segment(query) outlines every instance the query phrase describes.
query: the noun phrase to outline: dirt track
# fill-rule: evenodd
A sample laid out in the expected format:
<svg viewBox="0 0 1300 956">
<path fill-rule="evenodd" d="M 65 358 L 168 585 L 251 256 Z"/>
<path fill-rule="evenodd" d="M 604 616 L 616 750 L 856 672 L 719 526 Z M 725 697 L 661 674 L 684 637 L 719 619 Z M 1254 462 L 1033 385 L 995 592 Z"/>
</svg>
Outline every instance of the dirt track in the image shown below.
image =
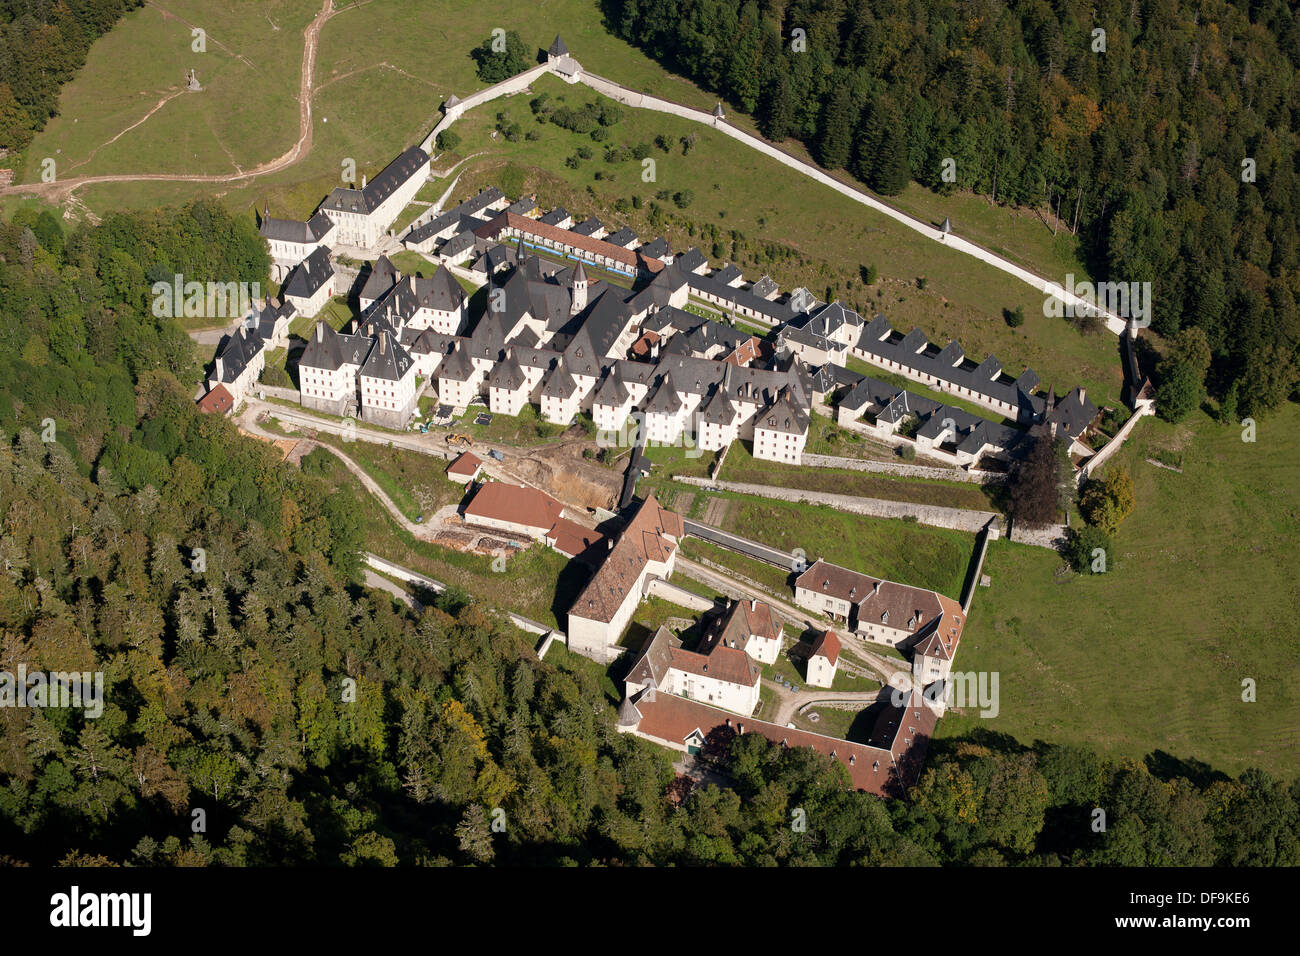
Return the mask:
<svg viewBox="0 0 1300 956">
<path fill-rule="evenodd" d="M 325 23 L 338 12 L 333 7 L 333 0 L 324 0 L 321 11 L 304 31 L 305 40 L 300 80 L 300 130 L 298 140 L 291 149 L 279 157 L 248 170 L 226 175 L 134 174 L 92 176 L 8 186 L 0 190 L 0 195 L 21 193 L 39 195 L 51 201 L 65 201 L 72 192 L 83 186 L 104 183 L 147 181 L 181 181 L 215 183 L 236 182 L 279 171 L 296 163 L 310 151 L 312 143 L 312 98 L 315 64 L 320 32 Z M 175 16 L 164 10 L 164 16 Z M 161 106 L 161 101 L 149 115 Z"/>
</svg>

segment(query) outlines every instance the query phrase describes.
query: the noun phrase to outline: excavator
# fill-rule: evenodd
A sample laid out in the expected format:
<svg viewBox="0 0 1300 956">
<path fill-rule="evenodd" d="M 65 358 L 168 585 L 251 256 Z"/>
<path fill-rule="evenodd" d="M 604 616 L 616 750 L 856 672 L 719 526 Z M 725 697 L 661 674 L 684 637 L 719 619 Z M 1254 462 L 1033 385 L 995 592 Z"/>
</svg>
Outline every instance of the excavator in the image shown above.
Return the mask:
<svg viewBox="0 0 1300 956">
<path fill-rule="evenodd" d="M 470 435 L 461 433 L 451 433 L 446 436 L 446 443 L 451 446 L 458 446 L 471 447 L 474 441 Z"/>
</svg>

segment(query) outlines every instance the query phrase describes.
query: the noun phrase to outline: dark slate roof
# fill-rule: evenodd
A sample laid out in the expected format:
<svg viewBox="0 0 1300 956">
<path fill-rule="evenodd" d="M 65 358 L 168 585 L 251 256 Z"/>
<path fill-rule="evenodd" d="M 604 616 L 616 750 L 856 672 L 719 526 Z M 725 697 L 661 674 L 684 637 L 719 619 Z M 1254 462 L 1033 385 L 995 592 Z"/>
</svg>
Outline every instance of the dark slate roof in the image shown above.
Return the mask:
<svg viewBox="0 0 1300 956">
<path fill-rule="evenodd" d="M 700 417 L 705 422 L 717 424 L 730 424 L 735 418 L 735 406 L 726 395 L 725 387 L 719 387 L 714 389 L 710 396 L 702 405 L 700 411 Z"/>
<path fill-rule="evenodd" d="M 724 303 L 731 303 L 734 309 L 744 308 L 766 318 L 773 323 L 781 323 L 795 318 L 803 313 L 794 308 L 788 299 L 784 302 L 765 299 L 747 290 L 732 287 L 720 282 L 713 276 L 690 274 L 685 276 L 685 280 L 692 288 L 717 297 Z"/>
<path fill-rule="evenodd" d="M 991 421 L 963 410 L 870 377 L 861 377 L 839 401 L 839 406 L 860 413 L 870 410 L 878 420 L 894 423 L 913 415 L 922 422 L 917 435 L 933 440 L 944 431 L 945 422 L 950 422 L 956 436 L 948 436 L 948 440 L 955 443 L 959 450 L 976 454 L 987 444 L 1006 449 L 1014 448 L 1026 435 L 1022 430 Z"/>
<path fill-rule="evenodd" d="M 638 236 L 634 231 L 626 227 L 624 227 L 605 237 L 605 242 L 625 248 L 629 248 L 638 242 Z"/>
<path fill-rule="evenodd" d="M 1058 425 L 1058 434 L 1062 433 L 1072 438 L 1077 438 L 1098 415 L 1098 409 L 1086 396 L 1085 391 L 1077 387 L 1060 399 L 1055 406 L 1046 411 L 1046 422 Z"/>
<path fill-rule="evenodd" d="M 662 377 L 653 393 L 646 401 L 644 411 L 667 415 L 675 414 L 683 407 L 683 403 L 672 383 L 671 372 Z"/>
<path fill-rule="evenodd" d="M 387 256 L 381 254 L 373 264 L 370 272 L 359 294 L 360 298 L 372 300 L 380 300 L 397 282 L 399 274 Z"/>
<path fill-rule="evenodd" d="M 630 398 L 630 393 L 624 381 L 618 364 L 616 363 L 608 372 L 595 391 L 592 403 L 619 408 Z"/>
<path fill-rule="evenodd" d="M 556 56 L 564 56 L 570 52 L 561 37 L 557 34 L 553 42 L 547 51 L 549 55 Z"/>
<path fill-rule="evenodd" d="M 577 383 L 565 368 L 563 357 L 556 362 L 556 363 L 543 385 L 542 396 L 565 399 L 573 395 L 577 388 Z"/>
<path fill-rule="evenodd" d="M 275 324 L 281 318 L 290 319 L 296 311 L 296 306 L 286 300 L 273 300 L 268 297 L 264 306 L 254 311 L 251 322 L 252 328 L 261 339 L 268 340 L 273 337 Z"/>
<path fill-rule="evenodd" d="M 299 359 L 299 367 L 336 371 L 345 364 L 360 366 L 365 360 L 373 343 L 371 338 L 361 335 L 347 335 L 339 333 L 323 320 L 318 320 L 308 343 Z"/>
<path fill-rule="evenodd" d="M 507 349 L 504 360 L 498 363 L 489 374 L 488 381 L 489 386 L 512 392 L 522 387 L 525 382 L 525 375 L 514 354 L 514 349 Z"/>
<path fill-rule="evenodd" d="M 707 266 L 707 258 L 698 248 L 694 247 L 675 258 L 675 264 L 687 272 L 693 272 L 697 269 L 703 266 Z"/>
<path fill-rule="evenodd" d="M 399 381 L 410 371 L 414 364 L 410 355 L 395 337 L 384 331 L 377 336 L 375 345 L 360 370 L 360 375 L 389 381 Z"/>
<path fill-rule="evenodd" d="M 774 403 L 768 408 L 761 412 L 755 422 L 756 426 L 785 433 L 801 435 L 807 432 L 809 420 L 808 412 L 799 404 L 793 402 L 790 389 L 782 391 Z"/>
<path fill-rule="evenodd" d="M 743 278 L 743 274 L 741 269 L 733 264 L 729 263 L 713 273 L 713 277 L 715 280 L 729 285 L 735 282 L 735 280 Z"/>
<path fill-rule="evenodd" d="M 569 213 L 561 206 L 557 206 L 550 212 L 541 217 L 539 221 L 543 224 L 555 226 L 569 217 Z"/>
<path fill-rule="evenodd" d="M 488 274 L 492 274 L 504 267 L 513 264 L 515 257 L 513 247 L 497 243 L 491 247 L 473 263 L 472 270 Z"/>
<path fill-rule="evenodd" d="M 221 363 L 221 373 L 215 376 L 221 384 L 232 383 L 247 367 L 264 347 L 262 339 L 257 334 L 251 334 L 241 326 L 229 337 L 218 353 Z"/>
<path fill-rule="evenodd" d="M 449 257 L 459 255 L 474 246 L 476 238 L 473 232 L 467 230 L 456 235 L 446 241 L 438 250 L 440 255 Z"/>
<path fill-rule="evenodd" d="M 506 198 L 500 187 L 494 185 L 486 187 L 473 196 L 463 201 L 457 208 L 462 215 L 476 215 L 492 204 Z"/>
<path fill-rule="evenodd" d="M 593 216 L 572 227 L 571 231 L 580 235 L 591 236 L 602 228 L 600 220 Z"/>
<path fill-rule="evenodd" d="M 305 244 L 320 241 L 333 229 L 334 223 L 323 213 L 318 211 L 306 222 L 264 217 L 259 228 L 260 234 L 269 240 L 293 242 Z"/>
<path fill-rule="evenodd" d="M 533 198 L 529 197 L 525 197 L 517 200 L 506 208 L 506 212 L 512 213 L 518 215 L 526 215 L 537 208 L 537 204 Z"/>
<path fill-rule="evenodd" d="M 1029 410 L 1035 417 L 1044 410 L 1044 398 L 1031 393 L 1040 381 L 1032 369 L 1027 369 L 1014 382 L 1003 376 L 1001 363 L 991 354 L 978 364 L 963 357 L 959 364 L 953 364 L 953 360 L 964 353 L 958 343 L 952 342 L 942 349 L 930 345 L 921 329 L 914 329 L 905 336 L 899 337 L 884 317 L 878 315 L 869 323 L 859 339 L 859 347 L 870 354 L 901 364 L 962 389 L 969 389 L 978 395 Z"/>
<path fill-rule="evenodd" d="M 505 347 L 505 331 L 500 313 L 488 310 L 479 319 L 466 343 L 466 347 L 471 358 L 497 361 Z"/>
<path fill-rule="evenodd" d="M 437 378 L 460 382 L 468 381 L 475 373 L 468 349 L 467 340 L 459 339 L 454 349 L 443 359 L 436 371 Z"/>
<path fill-rule="evenodd" d="M 333 275 L 333 268 L 329 258 L 329 249 L 322 246 L 316 249 L 292 271 L 282 290 L 282 295 L 310 299 Z"/>
<path fill-rule="evenodd" d="M 371 213 L 376 209 L 403 184 L 412 178 L 430 158 L 419 146 L 411 146 L 391 162 L 361 190 L 336 188 L 324 202 L 321 208 L 347 212 Z"/>
<path fill-rule="evenodd" d="M 460 309 L 466 300 L 467 296 L 465 290 L 446 266 L 439 266 L 434 275 L 426 279 L 416 277 L 412 278 L 413 291 L 419 307 L 448 312 Z"/>
<path fill-rule="evenodd" d="M 670 253 L 670 248 L 667 239 L 661 236 L 642 246 L 639 251 L 642 255 L 652 258 L 662 258 Z"/>
<path fill-rule="evenodd" d="M 401 332 L 401 341 L 404 347 L 414 355 L 418 355 L 438 353 L 443 354 L 449 353 L 457 341 L 456 337 L 435 332 L 431 329 L 418 330 L 408 326 Z"/>
</svg>

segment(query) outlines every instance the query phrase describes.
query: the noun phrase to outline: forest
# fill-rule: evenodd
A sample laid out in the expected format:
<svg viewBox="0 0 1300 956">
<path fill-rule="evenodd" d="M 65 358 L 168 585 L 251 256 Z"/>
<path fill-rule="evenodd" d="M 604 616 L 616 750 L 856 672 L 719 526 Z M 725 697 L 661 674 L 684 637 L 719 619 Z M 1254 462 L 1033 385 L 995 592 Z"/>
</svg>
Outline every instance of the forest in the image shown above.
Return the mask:
<svg viewBox="0 0 1300 956">
<path fill-rule="evenodd" d="M 771 140 L 798 139 L 827 168 L 845 170 L 883 195 L 898 194 L 911 179 L 936 191 L 969 190 L 998 203 L 1035 208 L 1048 228 L 1072 232 L 1091 271 L 1100 280 L 1153 282 L 1154 331 L 1168 337 L 1189 326 L 1203 330 L 1212 353 L 1209 392 L 1237 414 L 1258 415 L 1296 395 L 1300 382 L 1300 188 L 1296 136 L 1300 107 L 1300 19 L 1286 0 L 907 0 L 601 0 L 609 30 L 755 118 Z"/>
<path fill-rule="evenodd" d="M 0 150 L 21 151 L 56 113 L 60 88 L 82 67 L 92 42 L 105 33 L 127 12 L 144 5 L 142 0 L 0 0 Z"/>
<path fill-rule="evenodd" d="M 200 281 L 265 281 L 269 260 L 250 220 L 233 218 L 214 202 L 117 216 L 66 233 L 57 217 L 20 210 L 0 234 L 0 671 L 94 671 L 104 674 L 104 711 L 96 718 L 77 708 L 0 707 L 0 863 L 149 866 L 538 864 L 543 865 L 934 865 L 1300 864 L 1300 784 L 1251 770 L 1235 778 L 1157 753 L 1144 762 L 1114 761 L 1085 750 L 987 735 L 934 744 L 922 781 L 905 798 L 885 800 L 849 790 L 844 767 L 806 748 L 783 749 L 754 734 L 710 741 L 709 753 L 734 786 L 687 788 L 673 774 L 671 752 L 615 731 L 615 710 L 591 672 L 538 661 L 531 642 L 468 595 L 449 592 L 418 614 L 360 583 L 357 515 L 335 484 L 338 463 L 321 449 L 294 468 L 269 445 L 241 436 L 231 421 L 197 412 L 191 391 L 199 373 L 188 339 L 171 318 L 154 317 L 147 308 L 150 277 L 181 272 Z"/>
</svg>

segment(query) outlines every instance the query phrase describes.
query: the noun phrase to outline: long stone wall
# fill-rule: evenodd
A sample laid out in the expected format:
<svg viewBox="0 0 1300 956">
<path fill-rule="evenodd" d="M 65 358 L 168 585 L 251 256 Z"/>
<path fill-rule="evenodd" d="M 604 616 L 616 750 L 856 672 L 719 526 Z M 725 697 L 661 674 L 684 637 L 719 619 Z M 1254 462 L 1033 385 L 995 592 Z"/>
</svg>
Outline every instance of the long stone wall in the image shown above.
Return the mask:
<svg viewBox="0 0 1300 956">
<path fill-rule="evenodd" d="M 815 467 L 838 468 L 857 471 L 898 475 L 898 476 L 974 483 L 1004 483 L 1008 477 L 1003 473 L 955 468 L 949 469 L 911 464 L 887 462 L 814 454 L 804 452 L 801 463 Z"/>
<path fill-rule="evenodd" d="M 651 596 L 656 596 L 675 604 L 702 612 L 712 610 L 715 606 L 713 601 L 700 595 L 682 588 L 665 580 L 656 578 L 650 581 L 647 592 Z"/>
<path fill-rule="evenodd" d="M 829 505 L 837 510 L 871 516 L 901 519 L 914 517 L 919 523 L 973 533 L 977 532 L 998 515 L 992 512 L 962 509 L 819 492 L 798 489 L 738 482 L 716 481 L 685 476 L 675 476 L 675 481 L 779 500 Z"/>
<path fill-rule="evenodd" d="M 1081 483 L 1118 451 L 1129 436 L 1139 420 L 1145 416 L 1155 414 L 1154 403 L 1141 403 L 1113 438 L 1082 467 L 1076 476 L 1076 480 Z"/>
</svg>

